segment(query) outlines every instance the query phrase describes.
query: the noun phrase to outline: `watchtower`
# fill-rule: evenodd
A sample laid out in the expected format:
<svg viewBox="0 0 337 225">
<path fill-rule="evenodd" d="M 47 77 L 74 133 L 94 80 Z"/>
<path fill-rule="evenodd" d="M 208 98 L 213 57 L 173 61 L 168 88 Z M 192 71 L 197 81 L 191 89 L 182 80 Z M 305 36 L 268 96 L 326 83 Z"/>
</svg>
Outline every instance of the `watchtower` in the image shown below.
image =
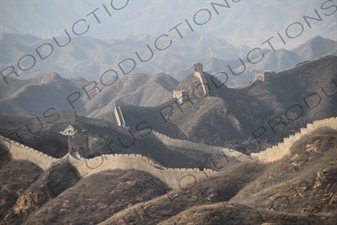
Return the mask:
<svg viewBox="0 0 337 225">
<path fill-rule="evenodd" d="M 196 63 L 198 64 L 194 64 L 194 71 L 197 72 L 202 73 L 203 71 L 203 65 L 200 63 Z"/>
<path fill-rule="evenodd" d="M 258 72 L 256 73 L 255 74 L 255 80 L 261 80 L 263 82 L 269 81 L 270 79 L 270 75 L 272 75 L 276 73 L 274 72 Z"/>
<path fill-rule="evenodd" d="M 179 91 L 173 91 L 172 93 L 172 97 L 177 99 L 180 104 L 181 104 L 185 103 L 188 98 L 189 100 L 189 94 L 188 90 L 183 90 Z"/>
<path fill-rule="evenodd" d="M 89 150 L 88 137 L 88 131 L 86 130 L 77 130 L 71 125 L 70 125 L 63 131 L 59 133 L 63 134 L 61 135 L 68 136 L 68 149 L 69 153 L 71 153 L 75 151 L 78 151 L 83 156 L 88 156 L 90 152 Z"/>
<path fill-rule="evenodd" d="M 209 94 L 207 90 L 209 90 L 209 88 L 206 88 L 207 82 L 204 76 L 203 69 L 203 65 L 200 63 L 196 63 L 198 64 L 194 64 L 194 76 L 198 78 L 202 87 L 203 93 L 205 97 Z"/>
<path fill-rule="evenodd" d="M 69 124 L 75 124 L 76 122 L 76 110 L 63 110 L 62 112 L 62 116 L 61 121 Z"/>
<path fill-rule="evenodd" d="M 263 72 L 257 72 L 259 73 L 255 73 L 255 80 L 259 80 L 263 82 L 265 82 L 265 73 Z"/>
</svg>

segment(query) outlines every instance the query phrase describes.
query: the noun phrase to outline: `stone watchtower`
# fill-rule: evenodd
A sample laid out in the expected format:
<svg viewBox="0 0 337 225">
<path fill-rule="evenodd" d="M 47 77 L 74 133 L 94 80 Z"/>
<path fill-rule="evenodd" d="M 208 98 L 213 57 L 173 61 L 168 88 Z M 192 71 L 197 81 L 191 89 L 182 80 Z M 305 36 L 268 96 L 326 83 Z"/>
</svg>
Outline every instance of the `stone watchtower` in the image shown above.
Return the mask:
<svg viewBox="0 0 337 225">
<path fill-rule="evenodd" d="M 255 73 L 255 80 L 259 80 L 263 82 L 269 81 L 270 77 L 271 74 L 275 74 L 272 72 L 259 72 Z"/>
<path fill-rule="evenodd" d="M 189 91 L 187 90 L 182 90 L 180 91 L 173 91 L 172 93 L 172 97 L 177 99 L 179 104 L 182 104 L 186 102 L 187 99 L 188 101 L 189 97 Z"/>
<path fill-rule="evenodd" d="M 203 71 L 203 65 L 200 63 L 196 63 L 198 64 L 194 64 L 194 71 L 197 72 L 202 73 Z"/>
<path fill-rule="evenodd" d="M 81 155 L 85 157 L 89 156 L 90 152 L 89 149 L 88 138 L 88 134 L 87 130 L 77 130 L 71 125 L 70 125 L 63 131 L 59 133 L 63 134 L 61 135 L 68 136 L 68 150 L 71 155 L 73 152 L 77 152 Z"/>
<path fill-rule="evenodd" d="M 64 122 L 70 124 L 75 124 L 76 122 L 76 110 L 64 110 L 62 111 L 62 115 L 61 119 L 63 123 Z"/>
<path fill-rule="evenodd" d="M 209 92 L 209 88 L 206 88 L 207 84 L 208 85 L 206 80 L 204 76 L 203 69 L 203 65 L 200 63 L 196 63 L 198 64 L 194 64 L 194 76 L 198 78 L 202 87 L 203 93 L 205 97 L 208 96 Z"/>
</svg>

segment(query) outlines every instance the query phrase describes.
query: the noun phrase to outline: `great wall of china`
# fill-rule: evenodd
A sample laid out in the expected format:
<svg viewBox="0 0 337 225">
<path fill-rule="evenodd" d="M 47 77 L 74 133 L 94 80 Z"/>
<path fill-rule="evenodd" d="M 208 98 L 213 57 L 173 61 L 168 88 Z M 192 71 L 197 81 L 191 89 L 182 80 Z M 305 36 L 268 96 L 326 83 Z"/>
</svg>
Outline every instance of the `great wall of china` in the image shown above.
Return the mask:
<svg viewBox="0 0 337 225">
<path fill-rule="evenodd" d="M 240 161 L 250 160 L 250 157 L 240 152 L 227 148 L 215 146 L 208 145 L 185 140 L 171 138 L 167 136 L 156 131 L 152 131 L 153 134 L 163 143 L 168 146 L 170 146 L 180 148 L 184 148 L 193 150 L 197 150 L 209 153 L 213 152 L 221 152 L 225 154 L 227 156 L 235 158 Z"/>
<path fill-rule="evenodd" d="M 115 115 L 117 122 L 118 126 L 120 126 L 124 128 L 126 128 L 126 125 L 123 114 L 121 110 L 120 106 L 115 106 Z"/>
<path fill-rule="evenodd" d="M 173 188 L 195 182 L 200 179 L 217 174 L 215 170 L 207 169 L 199 170 L 199 168 L 167 168 L 155 163 L 150 159 L 144 156 L 137 154 L 126 154 L 104 155 L 100 155 L 90 159 L 85 159 L 75 155 L 67 153 L 62 159 L 67 158 L 72 165 L 77 169 L 81 177 L 85 177 L 105 170 L 124 169 L 122 170 L 134 169 L 147 172 L 158 178 L 169 186 Z M 34 163 L 39 166 L 42 170 L 46 170 L 51 167 L 55 163 L 60 162 L 61 160 L 42 153 L 34 149 L 12 140 L 0 135 L 0 143 L 7 148 L 7 152 L 2 154 L 10 153 L 13 159 L 18 160 L 26 160 Z"/>
<path fill-rule="evenodd" d="M 218 174 L 217 172 L 209 169 L 198 170 L 200 168 L 167 168 L 155 163 L 150 159 L 144 156 L 137 154 L 130 154 L 100 155 L 90 159 L 85 159 L 69 153 L 62 158 L 68 158 L 70 163 L 76 168 L 81 176 L 84 177 L 106 170 L 121 169 L 133 169 L 147 172 L 158 178 L 173 188 L 180 185 L 195 182 L 200 179 Z M 284 139 L 284 141 L 259 153 L 252 153 L 251 158 L 266 163 L 272 162 L 280 159 L 285 155 L 289 154 L 289 150 L 293 143 L 298 140 L 301 136 L 309 133 L 317 128 L 326 126 L 337 130 L 337 117 L 313 122 L 306 125 L 306 128 L 302 128 L 299 132 Z M 18 160 L 27 160 L 34 163 L 44 170 L 50 168 L 53 163 L 57 163 L 61 160 L 50 156 L 0 135 L 0 141 L 7 149 L 11 154 L 12 158 Z M 196 143 L 170 138 L 157 132 L 153 133 L 167 145 L 182 146 L 193 149 L 207 148 L 207 145 L 197 147 Z M 230 156 L 238 157 L 241 153 L 233 151 L 224 151 L 224 148 L 211 146 L 213 149 L 222 151 Z M 240 155 L 242 159 L 250 158 Z"/>
<path fill-rule="evenodd" d="M 199 79 L 203 89 L 204 95 L 207 96 L 209 94 L 207 90 L 209 89 L 207 87 L 206 89 L 207 82 L 203 74 L 202 64 L 198 64 L 196 65 L 195 66 L 194 76 L 198 78 Z"/>
<path fill-rule="evenodd" d="M 256 84 L 254 83 L 260 79 L 253 79 L 255 80 L 251 81 L 251 83 L 245 85 L 237 86 L 228 86 L 228 88 L 233 89 L 243 89 L 248 87 L 254 84 Z"/>
<path fill-rule="evenodd" d="M 10 153 L 13 159 L 20 160 L 26 160 L 34 163 L 44 170 L 48 169 L 52 164 L 58 161 L 59 161 L 59 159 L 52 157 L 41 152 L 37 150 L 24 145 L 18 142 L 12 140 L 1 135 L 0 136 L 0 143 L 5 146 Z M 6 154 L 7 153 L 3 153 L 2 155 Z"/>
<path fill-rule="evenodd" d="M 247 160 L 251 159 L 248 156 L 237 151 L 226 148 L 215 146 L 207 145 L 190 141 L 172 138 L 153 130 L 152 133 L 163 143 L 168 146 L 170 146 L 180 148 L 184 148 L 193 150 L 197 150 L 209 153 L 212 152 L 221 152 L 225 154 L 227 156 L 235 158 L 241 161 Z M 115 106 L 115 116 L 119 126 L 122 126 L 123 123 L 125 127 L 126 125 L 122 110 L 119 106 Z"/>
<path fill-rule="evenodd" d="M 261 152 L 257 153 L 252 153 L 251 156 L 252 159 L 255 159 L 265 163 L 273 162 L 280 159 L 284 156 L 290 153 L 289 151 L 291 146 L 293 145 L 293 143 L 300 139 L 301 136 L 309 133 L 315 129 L 322 127 L 330 127 L 336 130 L 337 130 L 337 117 L 315 121 L 306 125 L 306 128 L 301 128 L 300 132 L 297 133 L 286 138 L 284 138 L 283 142 L 281 142 L 277 145 L 271 147 Z"/>
</svg>

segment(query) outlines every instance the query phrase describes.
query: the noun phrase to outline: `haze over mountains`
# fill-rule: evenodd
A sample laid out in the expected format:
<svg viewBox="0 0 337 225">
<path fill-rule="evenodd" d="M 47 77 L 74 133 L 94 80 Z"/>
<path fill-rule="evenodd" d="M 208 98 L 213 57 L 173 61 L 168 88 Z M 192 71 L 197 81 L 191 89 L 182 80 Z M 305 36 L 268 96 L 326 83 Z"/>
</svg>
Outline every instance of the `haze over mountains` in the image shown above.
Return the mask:
<svg viewBox="0 0 337 225">
<path fill-rule="evenodd" d="M 148 34 L 156 36 L 166 33 L 180 23 L 184 23 L 178 28 L 182 30 L 189 29 L 183 20 L 188 19 L 196 31 L 206 32 L 217 37 L 226 38 L 229 42 L 238 45 L 247 44 L 253 46 L 261 43 L 279 32 L 283 32 L 293 22 L 302 22 L 306 31 L 297 39 L 288 45 L 302 43 L 311 38 L 318 35 L 335 39 L 335 29 L 336 13 L 334 13 L 334 1 L 311 2 L 303 1 L 286 2 L 282 1 L 210 1 L 219 4 L 228 5 L 228 7 L 217 7 L 219 14 L 215 12 L 209 2 L 201 2 L 196 0 L 186 1 L 182 0 L 174 1 L 157 1 L 153 0 L 147 1 L 121 1 L 78 2 L 74 1 L 67 2 L 49 1 L 24 2 L 20 3 L 7 1 L 3 3 L 1 11 L 3 15 L 0 29 L 5 33 L 32 34 L 45 37 L 64 34 L 63 28 L 70 31 L 73 24 L 80 19 L 87 19 L 86 23 L 78 23 L 78 29 L 86 30 L 86 24 L 90 25 L 88 36 L 101 39 L 116 38 L 125 38 L 130 35 L 137 35 Z M 200 9 L 208 9 L 211 13 L 211 20 L 204 25 L 198 26 L 193 22 L 193 18 L 196 13 L 196 21 L 206 20 L 208 16 L 205 10 L 197 14 Z M 322 16 L 322 21 L 312 21 L 311 29 L 304 21 L 303 16 L 317 17 L 315 10 Z M 93 13 L 94 9 L 99 22 L 95 19 Z M 111 7 L 122 8 L 121 10 L 115 10 Z M 103 3 L 110 14 L 104 9 Z"/>
<path fill-rule="evenodd" d="M 122 68 L 126 74 L 130 71 L 151 74 L 163 72 L 179 80 L 183 79 L 191 71 L 193 63 L 202 62 L 206 71 L 210 73 L 227 72 L 229 79 L 227 84 L 232 85 L 246 84 L 251 81 L 255 71 L 273 71 L 277 72 L 288 68 L 302 61 L 318 58 L 328 54 L 336 55 L 337 42 L 318 36 L 300 45 L 292 51 L 280 49 L 275 52 L 267 48 L 262 51 L 265 55 L 262 61 L 256 64 L 247 63 L 247 54 L 251 49 L 247 46 L 236 47 L 226 41 L 207 34 L 200 33 L 196 34 L 187 33 L 184 39 L 179 40 L 175 39 L 171 47 L 165 51 L 157 51 L 153 46 L 153 57 L 147 62 L 140 62 L 135 53 L 137 51 L 143 60 L 151 58 L 150 53 L 146 46 L 155 37 L 147 36 L 136 36 L 121 40 L 104 41 L 88 37 L 73 38 L 69 45 L 62 48 L 57 47 L 53 40 L 46 40 L 35 37 L 10 34 L 3 34 L 1 42 L 3 46 L 1 53 L 1 68 L 5 77 L 12 70 L 7 66 L 13 66 L 20 75 L 19 79 L 25 79 L 52 72 L 60 74 L 63 78 L 81 77 L 91 81 L 98 81 L 102 74 L 111 69 L 115 70 L 119 77 L 123 77 Z M 29 53 L 35 55 L 36 63 L 27 71 L 19 71 L 18 66 L 18 59 Z M 20 66 L 24 68 L 32 66 L 32 59 L 26 58 L 20 62 Z M 42 61 L 34 50 L 43 44 L 39 51 L 42 57 L 48 57 Z M 249 58 L 255 62 L 261 57 L 259 52 Z M 245 72 L 238 76 L 234 76 L 227 66 L 237 73 Z M 247 64 L 245 69 L 240 62 L 240 57 Z M 18 78 L 13 73 L 9 77 Z M 135 60 L 134 64 L 130 59 Z M 51 44 L 52 48 L 47 44 Z"/>
<path fill-rule="evenodd" d="M 0 97 L 1 114 L 29 116 L 38 116 L 43 114 L 46 109 L 52 107 L 59 111 L 72 108 L 66 98 L 75 92 L 81 93 L 81 98 L 73 103 L 79 115 L 87 115 L 93 117 L 98 117 L 107 113 L 116 105 L 155 106 L 163 103 L 170 98 L 172 90 L 178 85 L 178 81 L 163 73 L 158 73 L 151 76 L 143 73 L 133 73 L 118 79 L 113 85 L 105 87 L 98 80 L 98 86 L 102 92 L 95 89 L 89 92 L 90 100 L 82 88 L 92 80 L 97 80 L 96 76 L 99 72 L 99 65 L 113 59 L 107 52 L 115 46 L 126 47 L 122 41 L 109 43 L 95 39 L 82 37 L 72 43 L 70 52 L 59 49 L 47 59 L 36 64 L 32 70 L 47 71 L 61 71 L 61 73 L 52 72 L 29 79 L 19 79 L 13 74 L 7 77 L 8 83 L 7 85 L 2 78 L 1 84 Z M 325 55 L 336 54 L 337 42 L 327 39 L 318 36 L 299 46 L 292 51 L 282 49 L 275 52 L 268 50 L 264 51 L 264 59 L 256 64 L 249 64 L 243 56 L 242 58 L 245 62 L 245 73 L 239 76 L 232 76 L 227 66 L 238 67 L 237 71 L 242 71 L 243 69 L 239 60 L 227 60 L 238 54 L 239 50 L 233 46 L 221 40 L 216 41 L 210 37 L 197 40 L 193 43 L 184 42 L 192 47 L 185 47 L 189 54 L 176 55 L 168 54 L 163 56 L 161 63 L 171 62 L 166 71 L 179 71 L 181 80 L 192 71 L 193 61 L 202 52 L 209 52 L 204 46 L 216 44 L 223 47 L 217 49 L 224 60 L 213 57 L 203 60 L 204 70 L 212 74 L 225 70 L 228 76 L 227 86 L 236 86 L 243 83 L 247 84 L 254 79 L 253 74 L 259 71 L 273 71 L 277 72 L 292 67 L 301 62 L 318 58 Z M 5 34 L 3 39 L 8 45 L 2 53 L 4 61 L 9 63 L 10 56 L 4 54 L 7 50 L 14 54 L 24 54 L 24 50 L 29 49 L 29 43 L 36 43 L 32 46 L 37 46 L 45 41 L 32 36 L 26 36 Z M 198 41 L 201 47 L 198 54 L 193 53 L 192 45 L 198 46 Z M 64 78 L 76 74 L 80 76 L 69 79 Z M 97 68 L 96 72 L 87 74 L 92 68 Z M 174 62 L 178 63 L 180 60 L 186 63 L 175 66 Z M 62 72 L 76 70 L 82 71 L 77 73 Z M 82 56 L 82 60 L 77 61 L 74 56 Z M 218 78 L 224 81 L 225 76 L 219 74 Z M 94 85 L 89 85 L 85 90 L 91 90 Z M 92 61 L 89 57 L 95 57 L 96 61 Z M 23 74 L 18 78 L 28 78 Z M 85 74 L 91 79 L 85 80 Z M 249 51 L 247 46 L 243 51 Z M 76 95 L 70 98 L 75 99 Z M 58 65 L 63 65 L 61 69 Z M 144 63 L 144 67 L 148 66 Z M 130 42 L 130 40 L 123 41 Z"/>
</svg>

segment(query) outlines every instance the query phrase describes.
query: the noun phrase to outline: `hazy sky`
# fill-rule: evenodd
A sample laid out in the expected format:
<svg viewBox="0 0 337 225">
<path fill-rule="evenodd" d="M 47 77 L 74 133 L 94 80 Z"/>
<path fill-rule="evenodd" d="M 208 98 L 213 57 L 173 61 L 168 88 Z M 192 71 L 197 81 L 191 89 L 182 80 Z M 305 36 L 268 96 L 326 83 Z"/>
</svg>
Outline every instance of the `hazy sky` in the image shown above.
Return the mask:
<svg viewBox="0 0 337 225">
<path fill-rule="evenodd" d="M 299 37 L 288 41 L 286 47 L 295 46 L 314 36 L 319 35 L 337 40 L 337 30 L 336 25 L 337 13 L 335 13 L 337 0 L 323 1 L 286 1 L 282 0 L 264 1 L 254 1 L 242 0 L 235 3 L 231 0 L 225 1 L 177 0 L 172 1 L 146 0 L 81 1 L 57 1 L 53 0 L 47 1 L 5 1 L 1 0 L 1 32 L 8 33 L 30 34 L 47 38 L 56 35 L 63 35 L 66 28 L 71 36 L 76 36 L 72 31 L 72 26 L 77 33 L 82 33 L 88 29 L 84 35 L 102 39 L 119 38 L 124 38 L 130 35 L 150 34 L 155 37 L 164 34 L 176 32 L 176 30 L 168 31 L 179 25 L 177 29 L 193 32 L 185 20 L 190 23 L 192 29 L 204 32 L 224 38 L 234 45 L 246 44 L 251 46 L 259 44 L 273 36 L 280 34 L 286 39 L 288 34 L 294 36 L 300 33 Z M 310 20 L 311 29 L 302 17 L 309 16 L 317 18 L 321 15 L 322 21 Z M 210 3 L 216 3 L 230 6 L 224 7 Z"/>
</svg>

